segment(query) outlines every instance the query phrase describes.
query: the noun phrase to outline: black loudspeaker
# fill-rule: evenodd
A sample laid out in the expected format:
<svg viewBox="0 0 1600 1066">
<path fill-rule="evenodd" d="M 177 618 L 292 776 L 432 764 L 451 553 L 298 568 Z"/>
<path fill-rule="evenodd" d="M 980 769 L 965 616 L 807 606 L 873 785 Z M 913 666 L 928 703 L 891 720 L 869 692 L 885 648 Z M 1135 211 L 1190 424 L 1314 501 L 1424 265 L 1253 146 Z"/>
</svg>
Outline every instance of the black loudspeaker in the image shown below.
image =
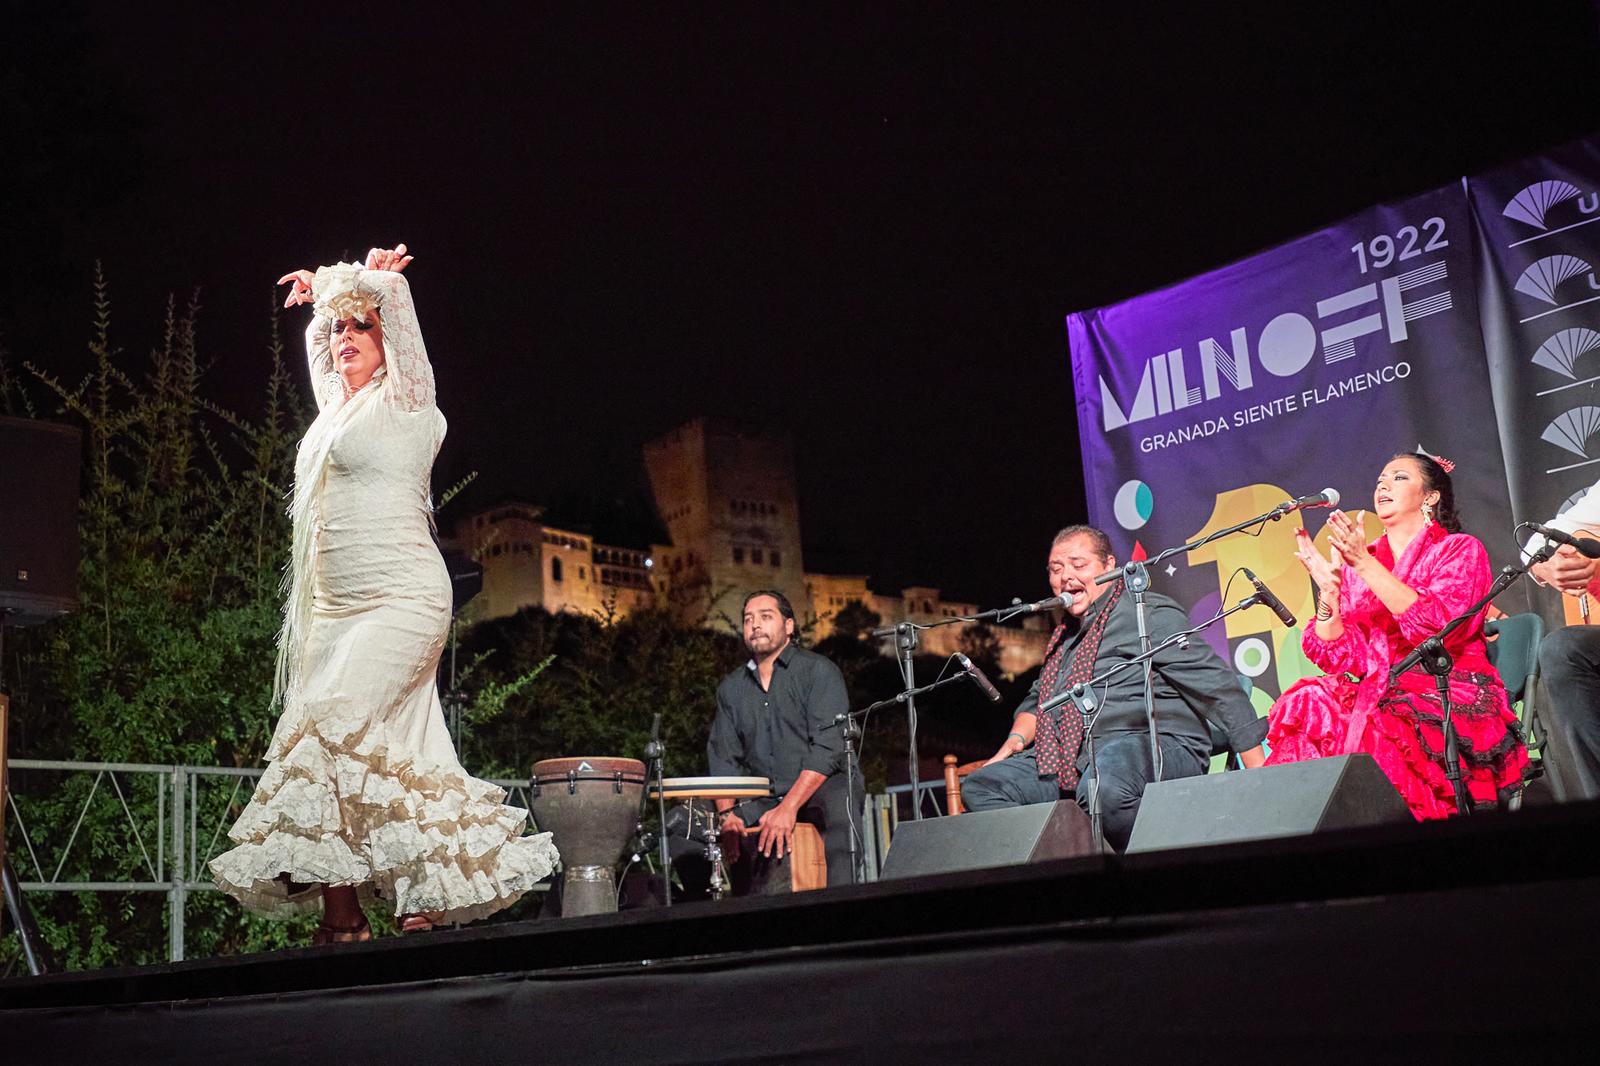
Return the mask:
<svg viewBox="0 0 1600 1066">
<path fill-rule="evenodd" d="M 1074 801 L 1061 801 L 914 821 L 901 821 L 896 828 L 879 878 L 884 880 L 955 871 L 1046 861 L 1093 853 L 1090 822 Z"/>
<path fill-rule="evenodd" d="M 1402 798 L 1369 754 L 1351 755 L 1154 783 L 1145 788 L 1127 851 L 1133 852 L 1310 834 L 1316 832 L 1414 820 Z"/>
<path fill-rule="evenodd" d="M 77 527 L 80 469 L 80 435 L 77 428 L 38 420 L 0 417 L 0 611 L 9 625 L 35 624 L 63 615 L 76 607 L 79 542 Z"/>
</svg>

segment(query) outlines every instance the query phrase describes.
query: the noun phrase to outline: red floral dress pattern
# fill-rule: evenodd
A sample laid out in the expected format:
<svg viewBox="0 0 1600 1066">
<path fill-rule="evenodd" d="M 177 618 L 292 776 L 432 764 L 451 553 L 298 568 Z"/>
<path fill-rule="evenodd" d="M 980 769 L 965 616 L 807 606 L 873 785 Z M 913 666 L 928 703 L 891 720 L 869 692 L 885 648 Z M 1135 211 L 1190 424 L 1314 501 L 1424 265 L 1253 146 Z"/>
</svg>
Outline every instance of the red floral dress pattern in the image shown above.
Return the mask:
<svg viewBox="0 0 1600 1066">
<path fill-rule="evenodd" d="M 1455 798 L 1445 773 L 1442 713 L 1433 676 L 1413 668 L 1391 685 L 1388 671 L 1421 642 L 1486 593 L 1493 577 L 1485 548 L 1475 537 L 1448 533 L 1430 522 L 1396 561 L 1386 536 L 1368 550 L 1387 569 L 1419 595 L 1414 605 L 1394 616 L 1349 566 L 1344 567 L 1340 601 L 1344 631 L 1337 640 L 1323 641 L 1308 624 L 1302 642 L 1305 654 L 1328 675 L 1301 680 L 1285 692 L 1270 711 L 1269 765 L 1360 752 L 1371 754 L 1418 819 L 1443 818 L 1456 813 Z M 1469 791 L 1474 802 L 1493 802 L 1505 790 L 1521 782 L 1528 758 L 1521 731 L 1497 672 L 1489 662 L 1482 630 L 1486 610 L 1452 634 L 1445 644 L 1455 661 L 1450 683 L 1452 714 Z"/>
</svg>

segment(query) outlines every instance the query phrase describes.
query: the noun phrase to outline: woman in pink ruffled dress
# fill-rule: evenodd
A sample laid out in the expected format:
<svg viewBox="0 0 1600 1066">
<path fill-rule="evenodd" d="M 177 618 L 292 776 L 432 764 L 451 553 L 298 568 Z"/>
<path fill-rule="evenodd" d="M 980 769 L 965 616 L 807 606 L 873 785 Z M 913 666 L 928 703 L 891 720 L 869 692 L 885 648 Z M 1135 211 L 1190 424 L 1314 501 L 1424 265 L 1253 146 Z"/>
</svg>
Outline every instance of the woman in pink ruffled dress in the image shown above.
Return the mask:
<svg viewBox="0 0 1600 1066">
<path fill-rule="evenodd" d="M 279 281 L 293 286 L 286 304 L 314 303 L 306 345 L 319 413 L 299 447 L 293 503 L 293 545 L 276 689 L 283 706 L 261 782 L 229 835 L 236 846 L 209 864 L 218 885 L 251 908 L 276 915 L 321 908 L 324 917 L 314 943 L 365 940 L 370 934 L 358 895 L 375 894 L 390 900 L 407 932 L 480 918 L 509 905 L 551 872 L 557 858 L 549 833 L 525 836 L 526 811 L 504 804 L 505 791 L 464 772 L 446 728 L 435 678 L 451 615 L 450 578 L 430 534 L 431 468 L 446 430 L 404 269 L 412 260 L 404 247 L 372 250 L 367 261 L 293 272 Z"/>
<path fill-rule="evenodd" d="M 1337 511 L 1329 517 L 1331 558 L 1323 558 L 1300 530 L 1296 554 L 1318 587 L 1318 618 L 1304 633 L 1303 649 L 1326 676 L 1304 679 L 1285 692 L 1270 712 L 1268 765 L 1359 752 L 1371 754 L 1418 819 L 1445 818 L 1456 812 L 1456 800 L 1445 773 L 1442 713 L 1434 677 L 1414 668 L 1390 684 L 1389 671 L 1421 642 L 1486 593 L 1493 577 L 1482 542 L 1461 532 L 1447 463 L 1422 453 L 1400 453 L 1384 467 L 1374 493 L 1374 510 L 1386 533 L 1369 547 L 1360 523 Z M 1453 633 L 1445 644 L 1455 661 L 1449 689 L 1465 781 L 1474 803 L 1494 803 L 1520 784 L 1528 761 L 1525 743 L 1500 678 L 1488 660 L 1482 629 L 1485 611 Z"/>
</svg>

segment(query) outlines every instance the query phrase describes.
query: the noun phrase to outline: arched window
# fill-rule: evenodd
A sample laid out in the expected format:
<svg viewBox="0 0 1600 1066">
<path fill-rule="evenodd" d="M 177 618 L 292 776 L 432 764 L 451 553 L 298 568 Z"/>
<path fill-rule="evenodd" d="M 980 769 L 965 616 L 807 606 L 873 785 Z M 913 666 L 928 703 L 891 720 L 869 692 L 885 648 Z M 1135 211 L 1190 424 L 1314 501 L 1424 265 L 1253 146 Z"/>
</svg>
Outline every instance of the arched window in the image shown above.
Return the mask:
<svg viewBox="0 0 1600 1066">
<path fill-rule="evenodd" d="M 561 558 L 556 557 L 552 557 L 551 562 L 551 579 L 555 582 L 561 582 L 563 579 L 563 571 Z"/>
</svg>

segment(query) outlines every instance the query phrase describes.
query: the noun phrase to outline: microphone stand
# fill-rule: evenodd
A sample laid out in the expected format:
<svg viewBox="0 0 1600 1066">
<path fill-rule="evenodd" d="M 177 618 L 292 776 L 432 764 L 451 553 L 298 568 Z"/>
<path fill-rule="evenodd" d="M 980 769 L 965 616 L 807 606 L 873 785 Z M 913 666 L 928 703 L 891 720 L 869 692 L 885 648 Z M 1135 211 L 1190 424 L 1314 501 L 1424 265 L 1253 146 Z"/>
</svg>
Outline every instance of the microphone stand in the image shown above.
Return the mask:
<svg viewBox="0 0 1600 1066">
<path fill-rule="evenodd" d="M 645 749 L 645 753 L 650 763 L 650 776 L 654 778 L 659 817 L 658 850 L 663 886 L 664 906 L 672 907 L 671 886 L 671 866 L 664 786 L 664 763 L 666 748 L 659 735 L 660 715 L 656 714 L 654 721 L 652 736 Z M 689 827 L 692 833 L 692 815 Z"/>
<path fill-rule="evenodd" d="M 905 621 L 871 630 L 872 638 L 895 638 L 898 663 L 905 688 L 895 699 L 874 704 L 868 711 L 897 701 L 907 704 L 908 734 L 908 775 L 913 797 L 913 819 L 921 820 L 923 815 L 919 784 L 919 759 L 917 745 L 918 718 L 915 698 L 938 686 L 915 687 L 913 659 L 920 632 L 947 625 L 984 622 L 1003 624 L 1014 618 L 1043 609 L 1041 603 L 1026 603 L 1015 598 L 1010 606 L 988 610 L 971 615 L 944 618 L 928 623 Z M 1272 513 L 1220 532 L 1186 547 L 1163 553 L 1152 564 L 1177 551 L 1200 546 L 1216 538 L 1288 512 L 1281 506 Z M 1148 634 L 1145 629 L 1141 590 L 1136 592 L 1143 648 L 1148 649 Z M 1153 705 L 1148 705 L 1147 710 L 1151 725 L 1152 750 L 1159 759 L 1155 741 Z M 1101 583 L 1120 575 L 1122 571 L 1113 571 L 1096 580 Z M 1147 564 L 1129 564 L 1141 567 Z"/>
<path fill-rule="evenodd" d="M 1555 552 L 1557 545 L 1547 538 L 1544 545 L 1521 563 L 1505 565 L 1484 596 L 1448 622 L 1436 633 L 1426 638 L 1410 653 L 1391 669 L 1389 679 L 1391 686 L 1405 672 L 1420 665 L 1423 671 L 1433 676 L 1442 707 L 1442 724 L 1446 776 L 1451 785 L 1459 814 L 1469 817 L 1473 812 L 1473 804 L 1461 774 L 1458 736 L 1454 727 L 1452 702 L 1449 690 L 1449 677 L 1454 665 L 1453 655 L 1445 648 L 1446 638 L 1481 612 L 1492 600 L 1511 586 L 1536 563 L 1547 561 Z"/>
<path fill-rule="evenodd" d="M 913 818 L 920 821 L 923 816 L 919 780 L 919 758 L 917 744 L 918 720 L 915 698 L 938 685 L 916 688 L 914 677 L 914 654 L 918 644 L 918 633 L 946 625 L 994 620 L 1002 622 L 1026 610 L 1015 606 L 1008 609 L 996 609 L 969 616 L 951 617 L 928 623 L 905 621 L 871 630 L 873 638 L 895 637 L 898 664 L 905 688 L 894 700 L 882 701 L 867 710 L 895 702 L 904 702 L 907 708 L 908 734 L 908 776 L 912 790 Z"/>
<path fill-rule="evenodd" d="M 1089 814 L 1095 853 L 1102 854 L 1106 851 L 1103 829 L 1093 728 L 1101 708 L 1093 693 L 1095 687 L 1106 683 L 1124 670 L 1140 665 L 1144 669 L 1147 700 L 1151 692 L 1153 661 L 1156 655 L 1174 645 L 1187 645 L 1190 638 L 1230 615 L 1262 603 L 1259 594 L 1252 594 L 1234 606 L 1223 608 L 1200 625 L 1171 635 L 1151 648 L 1148 635 L 1144 633 L 1146 647 L 1136 656 L 1115 664 L 1097 676 L 1054 695 L 1038 704 L 1035 714 L 1040 717 L 1052 713 L 1070 701 L 1084 720 L 1084 735 L 1089 754 Z"/>
<path fill-rule="evenodd" d="M 847 814 L 849 852 L 852 884 L 859 884 L 862 880 L 858 818 L 860 813 L 855 802 L 854 784 L 859 772 L 859 751 L 857 742 L 862 736 L 861 728 L 852 713 L 847 712 L 834 716 L 840 727 L 844 745 L 847 786 L 846 810 Z"/>
<path fill-rule="evenodd" d="M 1133 594 L 1136 622 L 1140 640 L 1141 654 L 1128 663 L 1144 662 L 1145 703 L 1149 745 L 1155 782 L 1161 780 L 1163 770 L 1153 696 L 1153 652 L 1148 626 L 1146 594 L 1149 588 L 1149 569 L 1173 556 L 1190 552 L 1221 538 L 1270 521 L 1276 521 L 1296 509 L 1291 502 L 1276 506 L 1270 511 L 1184 544 L 1164 549 L 1149 559 L 1129 562 L 1119 569 L 1106 572 L 1095 578 L 1095 584 L 1100 585 L 1120 579 Z"/>
<path fill-rule="evenodd" d="M 854 876 L 858 865 L 853 783 L 860 774 L 859 753 L 854 741 L 862 735 L 854 720 L 864 718 L 877 710 L 903 703 L 913 708 L 915 698 L 944 687 L 966 681 L 966 672 L 958 672 L 924 686 L 908 688 L 892 697 L 878 701 L 858 710 L 835 715 L 835 725 L 841 728 L 845 744 L 847 783 L 850 799 L 849 803 L 851 832 L 850 837 L 852 871 Z M 913 805 L 919 820 L 921 803 L 915 773 L 913 769 L 912 784 Z"/>
</svg>

